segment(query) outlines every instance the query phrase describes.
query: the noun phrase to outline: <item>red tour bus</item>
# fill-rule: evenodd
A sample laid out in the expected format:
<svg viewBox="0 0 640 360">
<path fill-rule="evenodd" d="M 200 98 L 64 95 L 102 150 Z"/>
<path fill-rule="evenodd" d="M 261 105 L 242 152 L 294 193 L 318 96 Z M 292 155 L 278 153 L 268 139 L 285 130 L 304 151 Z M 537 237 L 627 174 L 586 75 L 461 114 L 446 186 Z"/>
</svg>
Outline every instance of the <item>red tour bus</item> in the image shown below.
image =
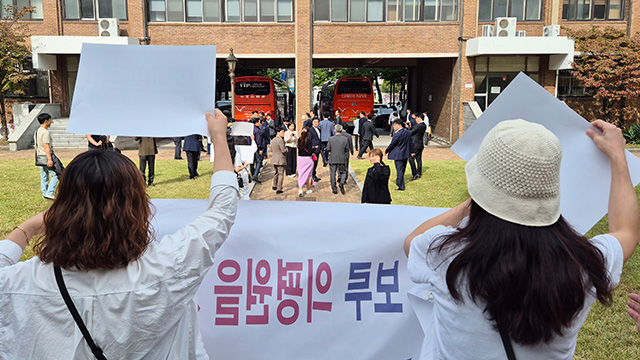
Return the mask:
<svg viewBox="0 0 640 360">
<path fill-rule="evenodd" d="M 367 114 L 373 114 L 374 106 L 374 101 L 372 84 L 368 78 L 360 77 L 348 77 L 340 78 L 334 82 L 330 81 L 324 84 L 319 94 L 319 100 L 320 104 L 319 108 L 321 113 L 328 111 L 331 113 L 331 119 L 334 119 L 336 110 L 340 110 L 343 124 L 349 127 L 353 127 L 353 121 L 357 119 L 357 114 L 363 111 Z M 319 117 L 323 116 L 319 113 Z"/>
<path fill-rule="evenodd" d="M 271 113 L 273 118 L 278 126 L 286 119 L 295 117 L 293 106 L 294 97 L 285 83 L 268 77 L 256 76 L 235 77 L 235 101 L 234 118 L 238 121 L 247 121 L 251 119 L 252 111 Z"/>
</svg>

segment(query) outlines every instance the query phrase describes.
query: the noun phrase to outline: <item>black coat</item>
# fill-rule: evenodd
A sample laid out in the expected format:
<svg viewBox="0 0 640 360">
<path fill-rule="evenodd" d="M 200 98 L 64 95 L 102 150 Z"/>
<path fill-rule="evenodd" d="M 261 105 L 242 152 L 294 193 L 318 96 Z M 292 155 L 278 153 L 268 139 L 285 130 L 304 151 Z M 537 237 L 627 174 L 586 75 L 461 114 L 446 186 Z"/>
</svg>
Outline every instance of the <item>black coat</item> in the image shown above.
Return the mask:
<svg viewBox="0 0 640 360">
<path fill-rule="evenodd" d="M 361 202 L 363 203 L 367 203 L 390 204 L 392 200 L 389 192 L 388 185 L 390 174 L 390 170 L 389 166 L 378 163 L 375 163 L 372 167 L 368 169 L 363 188 Z"/>
<path fill-rule="evenodd" d="M 414 151 L 417 151 L 424 148 L 424 135 L 427 129 L 426 125 L 424 122 L 420 122 L 411 128 L 411 134 Z"/>
</svg>

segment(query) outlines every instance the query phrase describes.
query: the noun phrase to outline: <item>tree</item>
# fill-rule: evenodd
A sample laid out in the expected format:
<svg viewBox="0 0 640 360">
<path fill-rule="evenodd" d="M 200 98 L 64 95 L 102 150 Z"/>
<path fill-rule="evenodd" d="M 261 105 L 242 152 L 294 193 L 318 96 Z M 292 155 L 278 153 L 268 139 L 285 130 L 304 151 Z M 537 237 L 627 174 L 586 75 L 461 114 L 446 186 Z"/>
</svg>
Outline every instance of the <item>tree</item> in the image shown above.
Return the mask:
<svg viewBox="0 0 640 360">
<path fill-rule="evenodd" d="M 406 72 L 406 68 L 338 68 L 313 68 L 313 86 L 321 86 L 327 81 L 336 80 L 342 77 L 365 77 L 370 79 L 378 95 L 378 102 L 382 102 L 382 91 L 378 79 L 382 79 L 386 82 L 404 84 L 402 79 Z"/>
<path fill-rule="evenodd" d="M 5 97 L 9 94 L 13 94 L 20 95 L 25 94 L 25 88 L 28 80 L 36 75 L 31 74 L 24 74 L 22 70 L 23 66 L 30 56 L 30 52 L 25 43 L 25 39 L 27 36 L 27 24 L 18 22 L 22 17 L 33 11 L 33 7 L 25 7 L 20 10 L 15 6 L 7 5 L 2 8 L 3 17 L 0 21 L 0 116 L 1 122 L 0 135 L 8 140 L 8 132 L 5 105 Z"/>
<path fill-rule="evenodd" d="M 637 98 L 640 94 L 640 34 L 629 38 L 624 31 L 609 27 L 601 29 L 594 27 L 590 29 L 573 31 L 567 28 L 568 35 L 575 39 L 575 50 L 580 53 L 573 65 L 573 74 L 587 89 L 593 93 L 594 98 L 600 105 L 600 114 L 603 119 L 620 126 L 631 113 L 635 111 L 632 100 Z"/>
</svg>

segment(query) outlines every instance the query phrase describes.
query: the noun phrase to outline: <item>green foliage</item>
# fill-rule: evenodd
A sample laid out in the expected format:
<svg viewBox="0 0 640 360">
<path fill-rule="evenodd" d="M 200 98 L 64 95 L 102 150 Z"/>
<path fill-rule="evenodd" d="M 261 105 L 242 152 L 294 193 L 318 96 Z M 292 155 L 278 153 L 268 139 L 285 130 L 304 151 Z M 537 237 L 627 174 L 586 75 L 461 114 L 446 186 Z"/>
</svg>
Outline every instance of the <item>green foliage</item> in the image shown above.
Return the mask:
<svg viewBox="0 0 640 360">
<path fill-rule="evenodd" d="M 633 111 L 631 99 L 640 95 L 640 33 L 629 38 L 623 30 L 618 30 L 611 27 L 599 28 L 594 26 L 589 30 L 575 30 L 567 29 L 568 35 L 575 39 L 575 51 L 581 53 L 573 64 L 573 74 L 585 87 L 594 93 L 594 98 L 601 104 L 600 117 L 619 126 L 624 120 L 624 113 Z"/>
<path fill-rule="evenodd" d="M 627 129 L 623 131 L 623 135 L 625 139 L 628 144 L 640 144 L 640 123 L 631 126 Z"/>
<path fill-rule="evenodd" d="M 27 80 L 36 75 L 27 75 L 23 74 L 22 69 L 30 54 L 29 48 L 25 44 L 25 40 L 27 36 L 27 25 L 18 21 L 27 14 L 33 11 L 33 7 L 25 7 L 20 10 L 15 6 L 7 5 L 2 8 L 3 17 L 0 23 L 0 112 L 1 126 L 0 133 L 4 139 L 8 139 L 8 134 L 6 114 L 4 103 L 5 96 L 9 93 L 18 94 L 23 94 Z"/>
<path fill-rule="evenodd" d="M 378 94 L 378 101 L 381 102 L 382 96 L 382 91 L 378 82 L 378 78 L 384 80 L 384 84 L 393 83 L 402 85 L 398 89 L 404 88 L 404 82 L 406 78 L 406 68 L 313 68 L 313 86 L 322 86 L 325 82 L 337 80 L 338 78 L 345 77 L 365 77 L 370 79 Z"/>
</svg>

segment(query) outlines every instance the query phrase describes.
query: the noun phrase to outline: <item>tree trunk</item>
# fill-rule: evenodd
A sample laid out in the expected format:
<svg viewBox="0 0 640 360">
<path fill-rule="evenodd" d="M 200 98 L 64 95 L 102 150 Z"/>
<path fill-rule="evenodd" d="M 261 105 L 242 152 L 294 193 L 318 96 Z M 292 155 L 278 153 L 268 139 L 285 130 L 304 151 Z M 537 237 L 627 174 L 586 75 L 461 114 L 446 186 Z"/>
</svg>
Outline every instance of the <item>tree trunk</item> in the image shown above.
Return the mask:
<svg viewBox="0 0 640 360">
<path fill-rule="evenodd" d="M 4 99 L 4 96 L 0 96 L 0 115 L 1 123 L 0 134 L 4 140 L 8 140 L 8 131 L 6 115 Z"/>
</svg>

